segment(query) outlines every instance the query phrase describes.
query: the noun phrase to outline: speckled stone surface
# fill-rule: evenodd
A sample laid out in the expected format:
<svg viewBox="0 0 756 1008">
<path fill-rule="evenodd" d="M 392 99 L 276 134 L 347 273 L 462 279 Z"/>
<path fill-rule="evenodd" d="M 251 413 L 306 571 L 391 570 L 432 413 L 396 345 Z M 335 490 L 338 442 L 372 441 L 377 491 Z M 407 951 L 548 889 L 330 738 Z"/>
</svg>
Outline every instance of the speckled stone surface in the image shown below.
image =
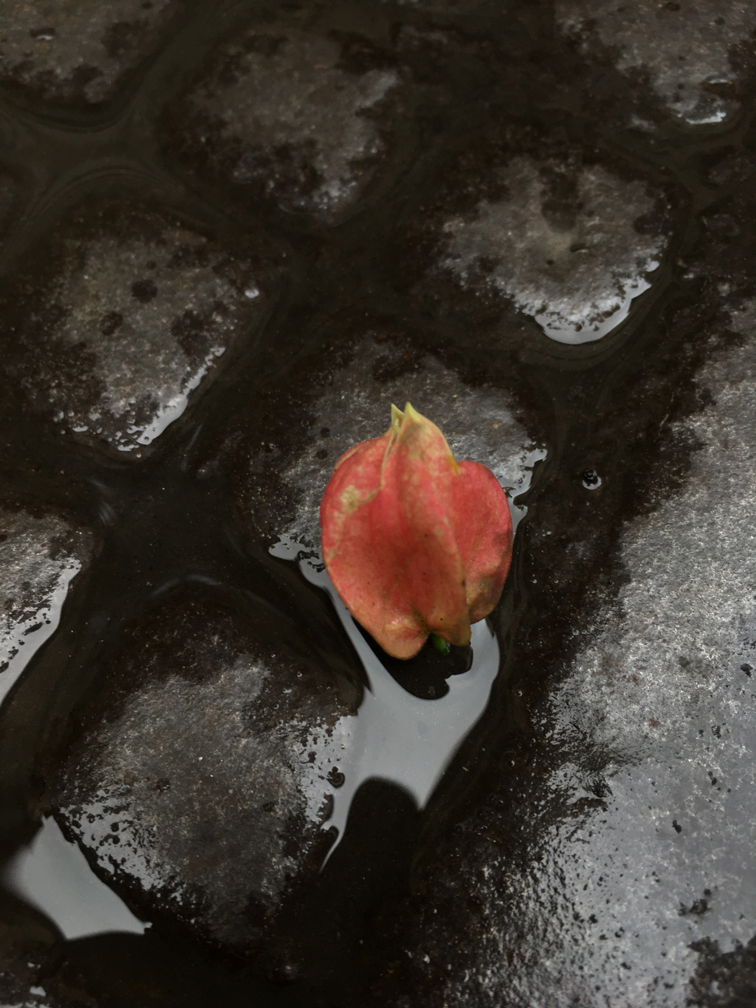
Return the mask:
<svg viewBox="0 0 756 1008">
<path fill-rule="evenodd" d="M 339 457 L 355 443 L 382 435 L 389 426 L 391 402 L 403 408 L 407 401 L 434 421 L 444 416 L 444 433 L 456 458 L 481 462 L 491 468 L 511 500 L 527 489 L 534 464 L 545 457 L 545 450 L 528 435 L 517 415 L 521 412 L 506 390 L 491 387 L 475 388 L 465 383 L 437 358 L 416 348 L 368 333 L 351 348 L 346 364 L 330 372 L 320 388 L 303 390 L 302 401 L 307 409 L 302 441 L 294 447 L 265 440 L 261 446 L 251 442 L 236 474 L 241 500 L 257 512 L 257 519 L 273 539 L 284 537 L 319 552 L 320 545 L 319 509 L 322 492 Z"/>
<path fill-rule="evenodd" d="M 4 697 L 34 652 L 50 635 L 57 625 L 69 583 L 90 559 L 94 543 L 90 532 L 72 525 L 61 516 L 51 513 L 32 514 L 17 507 L 0 511 L 0 700 Z"/>
<path fill-rule="evenodd" d="M 517 864 L 498 859 L 492 848 L 469 874 L 477 937 L 450 972 L 442 999 L 451 1004 L 540 1006 L 675 1006 L 706 1003 L 716 984 L 705 985 L 699 971 L 714 948 L 729 956 L 746 946 L 754 933 L 756 882 L 749 853 L 754 843 L 752 800 L 754 789 L 754 601 L 752 480 L 755 321 L 753 302 L 733 312 L 732 325 L 745 336 L 741 347 L 720 354 L 700 373 L 697 383 L 711 395 L 711 405 L 689 422 L 698 443 L 685 489 L 650 515 L 629 525 L 621 539 L 621 560 L 628 580 L 615 600 L 601 608 L 558 687 L 537 715 L 545 747 L 560 756 L 555 769 L 521 798 L 520 817 L 546 815 L 550 821 L 531 841 Z M 437 924 L 429 919 L 430 935 L 413 956 L 423 971 L 423 953 L 438 957 Z"/>
<path fill-rule="evenodd" d="M 175 115 L 183 117 L 181 127 L 170 123 L 182 153 L 229 181 L 243 185 L 255 184 L 286 210 L 311 212 L 330 220 L 354 203 L 387 153 L 386 137 L 391 120 L 386 121 L 386 110 L 391 108 L 401 79 L 393 62 L 363 39 L 303 31 L 283 24 L 239 31 L 213 55 L 207 72 L 190 90 Z"/>
<path fill-rule="evenodd" d="M 554 13 L 562 29 L 576 39 L 584 52 L 593 53 L 597 44 L 613 55 L 620 71 L 647 79 L 668 110 L 691 125 L 717 123 L 738 108 L 736 97 L 749 55 L 752 36 L 756 26 L 756 12 L 747 0 L 732 3 L 725 0 L 687 0 L 659 3 L 654 0 L 631 0 L 619 4 L 611 0 L 557 0 Z"/>
<path fill-rule="evenodd" d="M 530 158 L 516 157 L 501 169 L 498 181 L 506 195 L 498 201 L 482 200 L 471 215 L 449 217 L 441 226 L 447 248 L 438 268 L 450 271 L 464 287 L 485 287 L 512 299 L 515 306 L 536 319 L 548 336 L 562 343 L 581 343 L 601 338 L 626 317 L 632 299 L 651 285 L 646 275 L 657 270 L 664 243 L 662 235 L 645 233 L 637 224 L 654 210 L 654 200 L 641 182 L 620 180 L 599 165 L 578 167 L 546 161 L 539 164 Z"/>
<path fill-rule="evenodd" d="M 463 328 L 459 339 L 473 340 L 489 348 L 538 346 L 542 336 L 561 344 L 583 344 L 603 339 L 623 325 L 635 299 L 655 289 L 663 275 L 661 265 L 668 259 L 671 224 L 669 198 L 660 179 L 639 177 L 622 163 L 601 163 L 595 152 L 563 143 L 559 137 L 514 130 L 467 149 L 440 177 L 437 191 L 414 219 L 407 221 L 402 277 L 423 309 L 433 313 L 439 326 L 456 317 Z"/>
<path fill-rule="evenodd" d="M 266 309 L 262 267 L 230 253 L 211 239 L 148 207 L 114 202 L 81 211 L 60 227 L 49 242 L 32 252 L 6 300 L 15 318 L 5 327 L 6 372 L 18 382 L 35 408 L 51 416 L 59 430 L 95 444 L 102 441 L 127 457 L 139 453 L 185 410 L 190 393 L 208 379 Z M 38 273 L 40 259 L 46 262 L 44 278 Z"/>
<path fill-rule="evenodd" d="M 263 651 L 222 613 L 190 602 L 173 605 L 133 628 L 104 705 L 104 726 L 99 715 L 67 761 L 55 801 L 60 821 L 91 855 L 102 873 L 139 895 L 146 916 L 168 912 L 222 946 L 247 954 L 262 940 L 266 919 L 278 910 L 296 874 L 317 872 L 334 838 L 321 828 L 329 815 L 333 781 L 350 735 L 346 726 L 358 706 L 359 692 L 317 666 L 279 654 Z"/>
<path fill-rule="evenodd" d="M 0 13 L 0 82 L 22 88 L 25 93 L 56 101 L 95 104 L 111 98 L 127 72 L 148 55 L 170 21 L 183 7 L 181 0 L 117 0 L 105 4 L 97 0 L 45 0 L 41 3 L 28 0 L 9 0 Z"/>
</svg>

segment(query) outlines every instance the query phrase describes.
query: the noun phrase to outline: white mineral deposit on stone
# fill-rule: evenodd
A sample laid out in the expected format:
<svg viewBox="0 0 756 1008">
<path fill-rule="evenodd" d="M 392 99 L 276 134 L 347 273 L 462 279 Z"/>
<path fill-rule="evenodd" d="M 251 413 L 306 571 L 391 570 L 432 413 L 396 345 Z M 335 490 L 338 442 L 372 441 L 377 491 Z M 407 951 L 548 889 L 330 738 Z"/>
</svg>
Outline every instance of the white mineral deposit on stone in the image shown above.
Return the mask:
<svg viewBox="0 0 756 1008">
<path fill-rule="evenodd" d="M 515 157 L 499 172 L 509 196 L 498 202 L 482 201 L 471 216 L 457 216 L 445 222 L 446 254 L 438 265 L 450 271 L 465 287 L 485 286 L 510 298 L 519 309 L 535 318 L 546 334 L 558 342 L 576 344 L 598 340 L 616 328 L 627 317 L 632 300 L 652 286 L 648 276 L 659 267 L 659 256 L 666 242 L 661 236 L 639 233 L 635 222 L 654 208 L 654 201 L 642 182 L 621 180 L 600 166 L 581 166 L 576 179 L 577 199 L 572 221 L 554 220 L 544 208 L 548 193 L 540 164 L 528 157 Z M 479 269 L 483 258 L 494 265 L 483 272 Z"/>
<path fill-rule="evenodd" d="M 485 710 L 493 682 L 499 670 L 499 651 L 497 639 L 483 619 L 472 627 L 473 665 L 467 673 L 448 678 L 449 692 L 439 699 L 427 700 L 411 695 L 388 673 L 365 640 L 320 564 L 304 558 L 299 567 L 309 582 L 327 591 L 366 672 L 368 684 L 358 715 L 340 718 L 340 733 L 348 738 L 349 744 L 338 765 L 346 780 L 339 789 L 332 789 L 334 812 L 323 828 L 335 827 L 338 832 L 336 841 L 328 854 L 329 858 L 343 837 L 352 800 L 361 784 L 371 779 L 386 780 L 408 792 L 420 810 L 424 807 L 439 780 L 463 741 Z"/>
<path fill-rule="evenodd" d="M 2 511 L 0 515 L 0 530 L 3 536 L 0 546 L 0 666 L 0 704 L 4 699 L 34 654 L 53 634 L 57 628 L 69 585 L 83 565 L 79 556 L 65 549 L 56 548 L 56 540 L 62 540 L 72 532 L 62 519 L 52 515 L 37 518 L 25 512 Z M 89 547 L 87 536 L 81 536 L 81 555 L 87 554 Z"/>
<path fill-rule="evenodd" d="M 377 382 L 372 371 L 387 356 L 398 353 L 391 344 L 378 342 L 371 337 L 359 342 L 353 359 L 316 401 L 311 431 L 312 441 L 281 473 L 281 479 L 298 493 L 297 514 L 279 533 L 297 544 L 298 549 L 319 547 L 319 505 L 337 458 L 355 444 L 383 434 L 389 427 L 391 402 L 403 407 L 407 401 L 441 427 L 454 455 L 461 460 L 479 461 L 490 468 L 508 495 L 515 527 L 527 509 L 512 504 L 512 499 L 528 489 L 534 464 L 545 458 L 545 450 L 533 442 L 513 415 L 510 395 L 494 386 L 475 387 L 464 384 L 456 374 L 430 355 L 420 357 L 416 366 L 397 378 Z M 324 458 L 317 457 L 322 449 L 327 453 Z"/>
<path fill-rule="evenodd" d="M 43 819 L 42 826 L 29 846 L 14 856 L 4 871 L 2 883 L 22 899 L 47 915 L 68 940 L 109 932 L 127 932 L 142 934 L 149 925 L 137 919 L 119 897 L 94 874 L 77 845 L 66 841 L 54 819 L 50 817 Z"/>
<path fill-rule="evenodd" d="M 533 1008 L 533 991 L 549 991 L 548 1008 L 568 1008 L 574 995 L 591 1008 L 610 1004 L 656 1008 L 687 1008 L 689 980 L 699 961 L 691 943 L 710 937 L 725 953 L 752 939 L 756 914 L 755 824 L 756 764 L 756 679 L 749 673 L 756 663 L 756 527 L 754 523 L 756 419 L 756 301 L 732 311 L 731 327 L 744 334 L 744 346 L 719 352 L 697 378 L 712 404 L 679 425 L 696 443 L 686 487 L 647 516 L 633 520 L 620 540 L 627 579 L 616 602 L 607 603 L 590 636 L 557 688 L 544 721 L 549 744 L 577 754 L 588 751 L 604 762 L 600 769 L 567 763 L 552 776 L 545 793 L 596 803 L 596 778 L 602 782 L 602 806 L 548 826 L 538 845 L 539 864 L 529 872 L 507 870 L 507 905 L 517 913 L 500 914 L 503 865 L 478 879 L 472 895 L 489 909 L 489 929 L 470 964 L 469 986 L 456 979 L 447 1000 L 459 1004 L 475 989 L 476 1005 L 498 1007 L 504 992 L 512 1005 Z M 519 954 L 513 959 L 504 954 L 516 941 Z M 703 910 L 690 909 L 705 898 Z"/>
<path fill-rule="evenodd" d="M 592 51 L 592 31 L 609 52 L 618 52 L 617 67 L 629 75 L 647 74 L 653 87 L 672 113 L 693 126 L 720 122 L 736 107 L 736 103 L 716 94 L 716 85 L 734 83 L 737 74 L 731 62 L 731 51 L 739 44 L 746 44 L 756 25 L 756 9 L 750 0 L 684 0 L 680 3 L 659 3 L 655 0 L 563 0 L 556 0 L 555 15 L 563 30 L 579 40 L 583 53 Z"/>
<path fill-rule="evenodd" d="M 340 68 L 342 47 L 330 37 L 282 28 L 269 52 L 251 47 L 235 50 L 234 83 L 195 90 L 191 99 L 202 112 L 218 118 L 223 136 L 240 141 L 242 152 L 232 172 L 235 180 L 243 183 L 261 177 L 268 191 L 289 209 L 316 211 L 328 216 L 350 204 L 372 173 L 362 161 L 380 154 L 384 147 L 376 121 L 365 113 L 375 109 L 400 80 L 393 69 L 371 69 L 359 75 Z M 280 150 L 293 152 L 291 158 L 301 172 L 307 164 L 314 173 L 314 184 L 306 177 L 288 182 L 285 173 L 292 169 L 288 159 L 277 166 L 276 159 Z"/>
</svg>

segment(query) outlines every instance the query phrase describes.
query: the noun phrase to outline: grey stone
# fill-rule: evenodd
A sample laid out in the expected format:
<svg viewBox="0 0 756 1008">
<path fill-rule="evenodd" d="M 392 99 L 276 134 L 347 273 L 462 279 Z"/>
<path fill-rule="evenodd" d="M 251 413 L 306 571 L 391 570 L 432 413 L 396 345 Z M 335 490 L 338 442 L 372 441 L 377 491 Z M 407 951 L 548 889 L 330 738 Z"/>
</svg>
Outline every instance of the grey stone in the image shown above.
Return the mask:
<svg viewBox="0 0 756 1008">
<path fill-rule="evenodd" d="M 250 469 L 263 480 L 272 466 L 293 505 L 278 509 L 269 526 L 272 533 L 314 549 L 320 548 L 319 504 L 337 459 L 356 443 L 383 435 L 390 425 L 390 408 L 393 401 L 402 409 L 407 401 L 427 417 L 440 425 L 457 459 L 477 461 L 490 467 L 511 500 L 528 488 L 534 463 L 546 457 L 543 447 L 532 440 L 515 414 L 516 409 L 509 393 L 490 384 L 478 388 L 465 383 L 435 356 L 374 338 L 370 333 L 357 343 L 348 363 L 331 374 L 309 405 L 308 426 L 302 442 L 285 459 L 267 444 L 251 458 Z M 523 511 L 513 506 L 515 522 Z M 260 487 L 254 492 L 257 497 L 266 492 Z"/>
<path fill-rule="evenodd" d="M 111 0 L 107 4 L 96 0 L 8 0 L 0 12 L 0 80 L 22 86 L 46 99 L 69 102 L 76 101 L 92 104 L 104 101 L 112 96 L 127 71 L 149 54 L 169 21 L 183 5 L 179 0 Z"/>
<path fill-rule="evenodd" d="M 255 181 L 285 209 L 311 212 L 330 219 L 354 203 L 387 153 L 383 119 L 389 97 L 393 98 L 400 81 L 397 69 L 371 50 L 364 65 L 350 53 L 350 44 L 360 50 L 359 42 L 342 42 L 326 35 L 278 25 L 236 35 L 215 54 L 211 69 L 189 93 L 185 103 L 185 136 L 182 142 L 188 152 L 206 158 L 211 167 L 227 179 L 244 185 Z"/>
<path fill-rule="evenodd" d="M 755 642 L 756 526 L 753 521 L 755 420 L 752 406 L 756 380 L 756 301 L 733 308 L 731 325 L 743 334 L 743 345 L 715 356 L 698 377 L 699 388 L 712 396 L 711 405 L 679 426 L 699 440 L 686 486 L 648 516 L 632 521 L 621 538 L 627 580 L 614 603 L 606 602 L 560 684 L 535 717 L 548 749 L 564 760 L 524 799 L 530 819 L 541 823 L 531 839 L 525 863 L 500 860 L 493 847 L 466 878 L 466 888 L 487 923 L 450 974 L 443 995 L 446 1004 L 480 1006 L 506 1003 L 529 1008 L 558 1008 L 574 1004 L 619 1008 L 683 1008 L 699 995 L 714 952 L 723 962 L 752 938 L 756 913 L 756 874 L 753 867 L 756 718 Z"/>
<path fill-rule="evenodd" d="M 34 653 L 55 631 L 70 582 L 89 560 L 93 547 L 93 539 L 88 531 L 76 527 L 61 516 L 51 513 L 32 514 L 27 511 L 4 508 L 0 512 L 0 702 L 4 698 Z"/>
<path fill-rule="evenodd" d="M 262 650 L 222 614 L 189 604 L 172 607 L 138 628 L 118 670 L 130 685 L 103 700 L 106 717 L 77 742 L 64 770 L 54 800 L 57 816 L 90 856 L 103 880 L 124 886 L 138 900 L 142 916 L 166 912 L 215 943 L 248 953 L 259 939 L 265 919 L 279 910 L 292 879 L 306 871 L 316 874 L 332 840 L 321 828 L 330 813 L 333 775 L 348 744 L 348 726 L 357 704 L 357 690 L 308 664 Z"/>
<path fill-rule="evenodd" d="M 53 258 L 41 291 L 38 268 L 31 279 L 21 272 L 17 293 L 6 302 L 14 317 L 7 365 L 36 408 L 51 414 L 60 430 L 96 444 L 100 439 L 124 454 L 135 457 L 185 411 L 190 393 L 217 370 L 219 358 L 233 347 L 266 309 L 259 267 L 229 254 L 221 245 L 160 213 L 120 206 L 118 226 L 102 232 L 98 213 L 88 212 L 72 224 L 62 226 L 41 252 Z"/>
<path fill-rule="evenodd" d="M 578 39 L 584 54 L 593 51 L 592 35 L 616 52 L 617 68 L 628 73 L 645 72 L 658 95 L 674 115 L 693 125 L 720 122 L 739 104 L 725 93 L 718 93 L 723 85 L 731 91 L 743 69 L 733 57 L 738 47 L 744 48 L 756 26 L 756 12 L 749 0 L 688 0 L 660 3 L 655 0 L 587 0 L 556 0 L 555 16 L 564 31 Z"/>
<path fill-rule="evenodd" d="M 637 228 L 638 220 L 652 213 L 657 197 L 641 182 L 623 180 L 600 166 L 553 162 L 539 162 L 528 156 L 517 156 L 499 169 L 498 182 L 505 187 L 505 198 L 481 200 L 473 212 L 452 216 L 442 223 L 444 253 L 437 267 L 449 271 L 466 288 L 489 290 L 509 298 L 522 311 L 535 318 L 549 337 L 563 343 L 581 343 L 596 340 L 610 332 L 628 315 L 632 299 L 648 289 L 666 243 L 664 235 Z M 570 190 L 568 200 L 555 198 L 555 189 Z"/>
</svg>

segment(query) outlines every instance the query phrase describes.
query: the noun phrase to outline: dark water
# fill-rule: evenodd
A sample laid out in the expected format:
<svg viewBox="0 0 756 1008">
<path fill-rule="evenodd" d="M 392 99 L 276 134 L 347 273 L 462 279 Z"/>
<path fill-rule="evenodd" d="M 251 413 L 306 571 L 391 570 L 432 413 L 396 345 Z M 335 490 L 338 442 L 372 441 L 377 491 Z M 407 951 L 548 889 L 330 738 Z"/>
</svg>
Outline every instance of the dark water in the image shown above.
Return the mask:
<svg viewBox="0 0 756 1008">
<path fill-rule="evenodd" d="M 42 18 L 18 2 L 0 12 L 0 365 L 0 461 L 8 659 L 29 644 L 34 656 L 0 674 L 0 850 L 7 888 L 0 893 L 0 1003 L 69 1006 L 534 1006 L 751 1005 L 755 996 L 756 886 L 751 865 L 753 802 L 751 480 L 756 194 L 752 4 L 558 2 L 139 3 L 50 0 Z M 301 556 L 313 554 L 312 512 L 334 460 L 351 443 L 383 432 L 391 398 L 403 396 L 441 425 L 459 454 L 489 463 L 523 514 L 504 597 L 470 655 L 426 652 L 402 668 L 383 663 L 340 615 Z M 25 891 L 17 873 L 43 821 L 52 865 Z M 80 881 L 50 902 L 57 873 Z"/>
</svg>

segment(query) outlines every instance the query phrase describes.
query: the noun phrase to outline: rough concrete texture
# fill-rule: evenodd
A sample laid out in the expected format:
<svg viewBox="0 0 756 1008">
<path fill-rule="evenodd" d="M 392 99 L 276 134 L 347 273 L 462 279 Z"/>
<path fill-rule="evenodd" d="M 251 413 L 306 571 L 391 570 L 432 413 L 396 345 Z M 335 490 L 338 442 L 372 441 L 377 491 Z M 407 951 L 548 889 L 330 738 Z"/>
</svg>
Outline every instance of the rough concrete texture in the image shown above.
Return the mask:
<svg viewBox="0 0 756 1008">
<path fill-rule="evenodd" d="M 209 72 L 190 90 L 185 105 L 187 119 L 181 145 L 231 181 L 243 184 L 256 182 L 285 209 L 313 212 L 330 219 L 355 201 L 387 152 L 381 124 L 381 112 L 400 81 L 396 69 L 371 48 L 355 39 L 343 41 L 278 25 L 263 31 L 255 28 L 238 34 L 215 54 Z"/>
<path fill-rule="evenodd" d="M 637 225 L 654 210 L 655 198 L 642 182 L 622 180 L 599 165 L 576 165 L 557 161 L 540 163 L 527 156 L 515 157 L 498 173 L 507 196 L 499 200 L 482 200 L 471 214 L 452 216 L 444 222 L 445 255 L 439 262 L 440 268 L 450 270 L 465 287 L 490 289 L 509 297 L 519 309 L 535 318 L 548 336 L 563 343 L 581 343 L 598 339 L 616 327 L 628 314 L 632 299 L 652 285 L 647 275 L 657 269 L 666 239 Z"/>
<path fill-rule="evenodd" d="M 742 71 L 743 56 L 756 25 L 756 11 L 749 0 L 686 0 L 660 3 L 655 0 L 563 0 L 555 0 L 555 16 L 564 31 L 578 40 L 584 54 L 595 51 L 595 40 L 615 54 L 617 68 L 629 74 L 647 74 L 653 89 L 673 114 L 693 125 L 719 122 L 738 106 L 732 94 Z"/>
<path fill-rule="evenodd" d="M 436 357 L 366 335 L 357 345 L 347 364 L 332 375 L 309 407 L 309 425 L 302 442 L 282 464 L 275 446 L 265 445 L 255 453 L 249 464 L 253 481 L 263 483 L 270 468 L 275 466 L 286 497 L 296 503 L 288 508 L 278 506 L 268 525 L 272 533 L 317 549 L 320 541 L 319 507 L 322 494 L 338 458 L 354 444 L 384 434 L 390 424 L 390 405 L 393 401 L 402 409 L 407 401 L 434 422 L 440 423 L 452 451 L 458 459 L 477 461 L 489 466 L 511 499 L 527 489 L 534 463 L 545 456 L 545 450 L 532 441 L 515 414 L 510 394 L 494 386 L 473 387 L 462 382 L 454 371 L 444 366 Z M 515 507 L 515 519 L 521 513 Z"/>
<path fill-rule="evenodd" d="M 112 96 L 125 73 L 148 55 L 169 20 L 182 6 L 181 0 L 112 0 L 106 4 L 98 0 L 7 0 L 0 11 L 0 82 L 21 86 L 44 99 L 69 102 L 76 101 L 92 104 L 104 101 Z"/>
<path fill-rule="evenodd" d="M 212 941 L 240 951 L 250 951 L 267 917 L 279 908 L 290 880 L 306 869 L 316 874 L 332 840 L 321 828 L 329 813 L 334 777 L 348 737 L 345 727 L 358 704 L 356 690 L 309 665 L 275 653 L 262 654 L 226 615 L 192 604 L 171 607 L 137 628 L 118 670 L 125 677 L 104 702 L 105 720 L 95 714 L 92 730 L 79 739 L 65 769 L 55 802 L 62 824 L 88 850 L 102 877 L 126 885 L 144 914 L 165 913 L 175 916 Z"/>
<path fill-rule="evenodd" d="M 464 969 L 449 979 L 445 1004 L 479 1006 L 508 1004 L 530 1008 L 560 1008 L 575 1004 L 616 1008 L 680 1008 L 693 1004 L 730 1004 L 715 998 L 722 977 L 710 962 L 720 954 L 734 956 L 753 937 L 756 914 L 756 872 L 753 867 L 756 685 L 755 530 L 751 508 L 756 486 L 753 474 L 756 302 L 733 311 L 732 325 L 744 334 L 744 344 L 715 358 L 699 376 L 699 386 L 713 397 L 712 404 L 685 425 L 699 440 L 686 488 L 647 517 L 631 523 L 622 539 L 622 558 L 629 578 L 614 604 L 605 607 L 565 677 L 543 709 L 539 720 L 549 749 L 561 753 L 559 768 L 526 799 L 528 820 L 544 817 L 542 829 L 528 851 L 526 867 L 492 858 L 473 869 L 472 895 L 487 923 L 465 957 Z"/>
<path fill-rule="evenodd" d="M 53 257 L 52 271 L 44 277 L 46 298 L 40 297 L 39 276 L 19 278 L 17 290 L 9 300 L 18 314 L 8 352 L 8 368 L 37 408 L 51 413 L 59 429 L 96 443 L 100 438 L 124 454 L 150 444 L 186 407 L 189 395 L 217 366 L 218 359 L 249 329 L 267 301 L 260 289 L 258 271 L 251 263 L 229 255 L 220 245 L 160 214 L 122 209 L 116 233 L 100 233 L 98 215 L 84 215 L 70 231 L 64 225 L 43 252 Z"/>
<path fill-rule="evenodd" d="M 88 560 L 92 550 L 92 538 L 87 532 L 73 527 L 60 516 L 47 513 L 35 515 L 23 510 L 1 509 L 0 514 L 0 702 L 6 694 L 38 647 L 49 637 L 57 625 L 69 583 Z"/>
</svg>

